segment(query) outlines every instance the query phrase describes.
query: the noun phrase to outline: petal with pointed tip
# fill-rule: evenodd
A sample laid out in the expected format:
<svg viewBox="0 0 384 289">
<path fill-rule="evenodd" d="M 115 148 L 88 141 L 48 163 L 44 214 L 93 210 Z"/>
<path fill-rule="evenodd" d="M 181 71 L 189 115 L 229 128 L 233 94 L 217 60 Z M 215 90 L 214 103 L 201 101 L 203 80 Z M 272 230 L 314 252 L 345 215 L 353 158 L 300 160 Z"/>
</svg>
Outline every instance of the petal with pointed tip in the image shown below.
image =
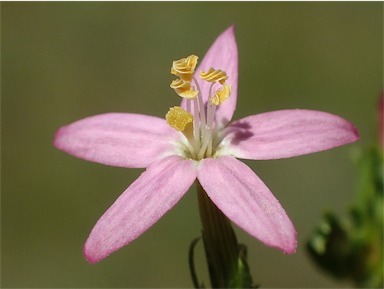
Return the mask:
<svg viewBox="0 0 384 289">
<path fill-rule="evenodd" d="M 287 158 L 326 150 L 356 141 L 359 137 L 357 130 L 351 123 L 340 117 L 329 113 L 318 111 L 296 109 L 298 110 L 281 110 L 254 115 L 241 119 L 230 124 L 226 129 L 227 135 L 222 142 L 227 144 L 228 153 L 239 158 L 261 160 Z"/>
<path fill-rule="evenodd" d="M 289 254 L 295 252 L 296 246 L 296 233 L 292 223 L 278 201 L 266 186 L 248 166 L 232 157 L 224 156 L 225 157 L 207 159 L 203 160 L 199 168 L 197 177 L 207 194 L 220 210 L 232 221 L 251 235 L 269 246 L 277 248 Z"/>
<path fill-rule="evenodd" d="M 170 156 L 156 162 L 149 166 L 145 172 L 134 182 L 128 187 L 108 210 L 104 214 L 98 221 L 92 230 L 84 246 L 84 253 L 87 260 L 91 263 L 96 263 L 137 238 L 154 224 L 179 201 L 193 183 L 196 177 L 196 171 L 194 162 L 190 160 L 185 160 L 177 156 Z"/>
<path fill-rule="evenodd" d="M 86 118 L 75 122 L 59 129 L 55 136 L 54 145 L 58 148 L 70 154 L 83 159 L 113 166 L 123 167 L 138 168 L 145 167 L 153 161 L 171 153 L 173 147 L 170 139 L 175 137 L 175 131 L 170 128 L 164 119 L 156 117 L 137 114 L 121 113 L 107 113 Z"/>
</svg>

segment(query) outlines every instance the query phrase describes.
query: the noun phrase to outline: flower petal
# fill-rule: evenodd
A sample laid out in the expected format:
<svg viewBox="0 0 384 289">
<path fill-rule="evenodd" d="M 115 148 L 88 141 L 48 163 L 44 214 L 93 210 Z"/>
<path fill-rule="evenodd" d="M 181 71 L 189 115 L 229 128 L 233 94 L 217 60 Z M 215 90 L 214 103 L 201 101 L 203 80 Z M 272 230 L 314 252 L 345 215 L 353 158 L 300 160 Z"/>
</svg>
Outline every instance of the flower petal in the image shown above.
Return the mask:
<svg viewBox="0 0 384 289">
<path fill-rule="evenodd" d="M 280 249 L 286 253 L 294 253 L 296 246 L 296 232 L 290 220 L 278 201 L 264 184 L 254 173 L 249 167 L 232 157 L 226 156 L 214 159 L 205 159 L 200 166 L 198 172 L 198 179 L 210 198 L 224 214 L 236 224 L 247 232 L 267 245 L 273 247 Z"/>
<path fill-rule="evenodd" d="M 77 157 L 87 160 L 113 166 L 137 168 L 145 167 L 153 161 L 171 153 L 173 147 L 170 140 L 175 136 L 175 131 L 168 126 L 165 120 L 160 118 L 138 114 L 118 113 L 108 113 L 89 117 L 75 122 L 59 129 L 55 136 L 54 145 L 58 148 Z"/>
<path fill-rule="evenodd" d="M 226 128 L 227 135 L 222 143 L 228 143 L 228 152 L 236 157 L 240 158 L 260 160 L 286 158 L 312 153 L 329 149 L 356 141 L 359 137 L 357 130 L 351 123 L 338 116 L 324 112 L 308 110 L 283 110 L 264 113 L 247 117 L 234 122 Z"/>
<path fill-rule="evenodd" d="M 104 214 L 98 221 L 92 230 L 84 246 L 84 253 L 87 260 L 91 263 L 95 263 L 106 257 L 115 251 L 126 245 L 138 237 L 155 223 L 179 201 L 192 184 L 196 177 L 196 172 L 194 162 L 190 160 L 185 160 L 177 156 L 170 156 L 149 166 L 145 172 L 126 190 Z"/>
<path fill-rule="evenodd" d="M 226 83 L 230 84 L 232 89 L 232 94 L 226 101 L 217 108 L 216 115 L 216 119 L 221 125 L 225 125 L 231 120 L 236 107 L 237 97 L 238 73 L 238 51 L 234 32 L 236 26 L 232 25 L 217 38 L 206 54 L 195 72 L 195 78 L 199 80 L 200 78 L 199 74 L 201 70 L 206 71 L 211 67 L 223 70 L 227 73 L 228 79 Z M 199 81 L 201 91 L 203 98 L 205 104 L 208 100 L 209 92 L 211 83 L 204 81 Z M 186 101 L 184 98 L 182 102 L 182 107 L 186 109 Z"/>
</svg>

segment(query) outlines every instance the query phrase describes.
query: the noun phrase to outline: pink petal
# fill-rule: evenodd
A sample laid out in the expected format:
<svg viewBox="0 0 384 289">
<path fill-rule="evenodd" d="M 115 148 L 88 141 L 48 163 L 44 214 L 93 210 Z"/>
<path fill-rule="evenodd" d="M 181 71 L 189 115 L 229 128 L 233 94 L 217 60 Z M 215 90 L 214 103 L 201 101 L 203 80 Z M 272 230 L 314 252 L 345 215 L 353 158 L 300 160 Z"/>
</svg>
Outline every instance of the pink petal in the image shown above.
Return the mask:
<svg viewBox="0 0 384 289">
<path fill-rule="evenodd" d="M 119 113 L 108 113 L 89 117 L 75 122 L 59 129 L 55 137 L 54 145 L 58 148 L 77 157 L 87 160 L 109 165 L 121 167 L 130 167 L 134 168 L 145 167 L 153 161 L 171 153 L 173 147 L 170 140 L 175 137 L 175 131 L 170 128 L 164 119 L 137 114 Z"/>
<path fill-rule="evenodd" d="M 229 143 L 228 152 L 236 157 L 240 158 L 261 160 L 272 159 L 285 158 L 302 155 L 329 149 L 356 141 L 359 137 L 357 130 L 351 123 L 338 116 L 324 112 L 307 110 L 281 110 L 249 116 L 234 122 L 226 128 L 228 134 L 223 143 Z"/>
<path fill-rule="evenodd" d="M 237 97 L 238 71 L 238 51 L 234 32 L 236 26 L 232 25 L 217 38 L 206 54 L 196 70 L 195 77 L 197 80 L 201 80 L 199 74 L 201 70 L 206 71 L 211 67 L 218 69 L 224 70 L 229 78 L 226 82 L 232 86 L 232 94 L 224 103 L 217 108 L 216 115 L 216 119 L 220 124 L 225 125 L 231 120 L 236 107 Z M 208 96 L 211 83 L 203 81 L 199 81 L 200 87 L 204 102 L 208 102 Z M 182 100 L 182 106 L 186 109 L 186 101 Z"/>
<path fill-rule="evenodd" d="M 190 160 L 185 160 L 177 156 L 170 156 L 155 163 L 149 166 L 145 172 L 126 190 L 122 194 L 98 221 L 92 230 L 84 246 L 84 253 L 87 260 L 91 263 L 95 263 L 106 257 L 115 251 L 126 245 L 138 237 L 155 223 L 168 211 L 177 203 L 193 183 L 196 177 L 196 172 L 194 162 Z"/>
<path fill-rule="evenodd" d="M 210 198 L 224 214 L 236 224 L 247 232 L 267 245 L 273 247 L 280 249 L 286 253 L 294 253 L 296 246 L 296 232 L 291 222 L 286 213 L 277 200 L 265 185 L 254 173 L 249 167 L 232 157 L 227 156 L 214 159 L 204 159 L 198 171 L 198 179 Z"/>
</svg>

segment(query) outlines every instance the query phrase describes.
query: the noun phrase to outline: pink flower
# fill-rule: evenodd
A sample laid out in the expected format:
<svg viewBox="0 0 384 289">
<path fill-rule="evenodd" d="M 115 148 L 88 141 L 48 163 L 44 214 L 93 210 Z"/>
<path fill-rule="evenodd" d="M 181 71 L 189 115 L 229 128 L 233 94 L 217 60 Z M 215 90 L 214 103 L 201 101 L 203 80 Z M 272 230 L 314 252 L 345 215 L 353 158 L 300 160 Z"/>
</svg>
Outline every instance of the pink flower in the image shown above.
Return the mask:
<svg viewBox="0 0 384 289">
<path fill-rule="evenodd" d="M 146 168 L 139 178 L 131 184 L 97 222 L 84 246 L 84 254 L 89 262 L 96 263 L 137 238 L 153 225 L 179 201 L 197 178 L 211 199 L 226 216 L 244 230 L 267 245 L 294 254 L 296 247 L 296 232 L 284 209 L 259 177 L 246 165 L 235 158 L 261 160 L 287 158 L 325 150 L 356 141 L 359 137 L 353 125 L 340 117 L 328 113 L 308 110 L 282 110 L 252 115 L 230 123 L 237 101 L 238 53 L 233 26 L 222 33 L 207 52 L 196 73 L 197 56 L 192 55 L 174 62 L 171 73 L 179 77 L 170 85 L 183 99 L 180 107 L 171 108 L 165 119 L 145 115 L 125 113 L 110 113 L 89 117 L 60 128 L 56 135 L 54 143 L 56 147 L 79 158 L 113 166 L 133 168 Z"/>
</svg>

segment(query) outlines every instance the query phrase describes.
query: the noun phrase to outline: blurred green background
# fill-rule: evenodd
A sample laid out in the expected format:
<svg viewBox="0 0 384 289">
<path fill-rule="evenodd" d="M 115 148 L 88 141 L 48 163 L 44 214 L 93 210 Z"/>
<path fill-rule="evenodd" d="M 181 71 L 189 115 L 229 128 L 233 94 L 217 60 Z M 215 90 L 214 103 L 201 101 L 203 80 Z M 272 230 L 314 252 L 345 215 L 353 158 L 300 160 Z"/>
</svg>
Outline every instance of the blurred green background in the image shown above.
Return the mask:
<svg viewBox="0 0 384 289">
<path fill-rule="evenodd" d="M 171 61 L 194 53 L 202 57 L 217 36 L 231 24 L 235 23 L 240 58 L 238 107 L 235 118 L 266 111 L 288 108 L 304 108 L 328 111 L 347 118 L 358 127 L 362 137 L 359 143 L 317 154 L 286 160 L 247 162 L 267 184 L 289 214 L 298 231 L 298 249 L 295 255 L 287 256 L 276 250 L 267 247 L 238 229 L 239 241 L 248 244 L 249 260 L 254 280 L 265 288 L 278 287 L 350 287 L 348 283 L 339 283 L 320 272 L 309 259 L 303 246 L 326 208 L 342 214 L 350 202 L 356 187 L 356 166 L 352 158 L 359 148 L 376 141 L 376 104 L 383 87 L 383 2 L 305 3 L 221 2 L 209 3 L 198 2 L 182 3 L 125 2 L 9 3 L 1 2 L 2 76 L 2 183 L 1 199 L 2 287 L 59 287 L 64 288 L 97 287 L 192 287 L 187 264 L 187 252 L 190 242 L 200 234 L 200 228 L 194 187 L 175 208 L 140 238 L 96 265 L 90 265 L 83 259 L 82 246 L 94 223 L 127 186 L 140 174 L 142 170 L 115 168 L 86 162 L 60 152 L 52 146 L 53 135 L 60 126 L 94 114 L 116 111 L 162 116 L 180 100 L 169 87 L 172 77 L 170 71 Z M 201 278 L 208 282 L 201 243 L 197 248 L 197 270 Z"/>
</svg>

